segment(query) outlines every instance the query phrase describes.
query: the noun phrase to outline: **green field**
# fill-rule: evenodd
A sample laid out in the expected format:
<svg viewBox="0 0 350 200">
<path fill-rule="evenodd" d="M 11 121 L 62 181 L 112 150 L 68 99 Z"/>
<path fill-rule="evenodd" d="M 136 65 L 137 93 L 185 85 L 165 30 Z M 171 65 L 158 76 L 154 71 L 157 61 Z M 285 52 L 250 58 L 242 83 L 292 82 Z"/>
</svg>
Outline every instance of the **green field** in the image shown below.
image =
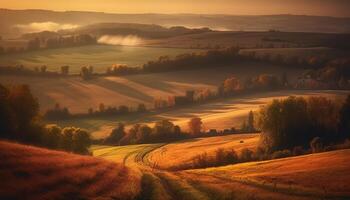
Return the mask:
<svg viewBox="0 0 350 200">
<path fill-rule="evenodd" d="M 67 65 L 71 67 L 70 70 L 71 73 L 78 73 L 83 65 L 84 66 L 90 65 L 94 67 L 95 72 L 105 72 L 107 67 L 109 67 L 113 64 L 125 64 L 131 67 L 137 67 L 151 60 L 155 60 L 160 56 L 168 55 L 173 56 L 180 54 L 198 51 L 201 50 L 176 48 L 162 48 L 142 47 L 120 46 L 96 45 L 92 45 L 90 46 L 86 46 L 70 48 L 54 49 L 45 50 L 29 52 L 24 53 L 0 56 L 0 65 L 8 65 L 21 64 L 27 67 L 33 68 L 39 66 L 46 65 L 50 71 L 55 71 L 59 70 L 61 66 Z"/>
</svg>

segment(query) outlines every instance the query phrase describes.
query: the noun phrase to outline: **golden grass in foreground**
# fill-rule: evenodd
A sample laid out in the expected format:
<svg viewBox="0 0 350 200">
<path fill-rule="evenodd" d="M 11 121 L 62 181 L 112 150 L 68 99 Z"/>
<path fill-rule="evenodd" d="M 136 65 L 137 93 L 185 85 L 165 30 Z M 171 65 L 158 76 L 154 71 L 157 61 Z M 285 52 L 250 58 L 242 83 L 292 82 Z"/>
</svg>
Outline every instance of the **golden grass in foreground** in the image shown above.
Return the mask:
<svg viewBox="0 0 350 200">
<path fill-rule="evenodd" d="M 214 137 L 202 138 L 191 139 L 169 144 L 159 148 L 147 155 L 147 159 L 148 159 L 150 163 L 155 163 L 159 168 L 166 169 L 179 166 L 183 164 L 187 164 L 192 162 L 192 158 L 202 153 L 207 152 L 209 156 L 213 156 L 218 148 L 229 149 L 234 149 L 238 153 L 244 148 L 246 148 L 254 150 L 258 144 L 259 138 L 259 134 L 238 134 L 236 135 L 231 135 Z"/>
<path fill-rule="evenodd" d="M 23 145 L 0 141 L 0 175 L 1 179 L 0 184 L 0 199 L 81 199 L 101 197 L 121 199 L 132 199 L 140 192 L 140 179 L 134 172 L 120 164 L 110 162 L 87 156 L 82 156 Z"/>
<path fill-rule="evenodd" d="M 195 170 L 191 170 L 181 173 L 183 177 L 189 179 L 207 187 L 213 187 L 235 191 L 252 192 L 252 191 L 259 192 L 256 196 L 260 198 L 270 196 L 272 191 L 275 198 L 278 193 L 282 195 L 293 195 L 297 199 L 307 198 L 308 199 L 333 198 L 342 199 L 350 199 L 350 186 L 349 182 L 350 178 L 350 150 L 339 150 L 330 152 L 274 160 L 259 162 L 254 162 L 232 165 L 221 167 Z M 285 199 L 280 197 L 278 199 Z M 270 199 L 276 199 L 271 197 Z"/>
</svg>

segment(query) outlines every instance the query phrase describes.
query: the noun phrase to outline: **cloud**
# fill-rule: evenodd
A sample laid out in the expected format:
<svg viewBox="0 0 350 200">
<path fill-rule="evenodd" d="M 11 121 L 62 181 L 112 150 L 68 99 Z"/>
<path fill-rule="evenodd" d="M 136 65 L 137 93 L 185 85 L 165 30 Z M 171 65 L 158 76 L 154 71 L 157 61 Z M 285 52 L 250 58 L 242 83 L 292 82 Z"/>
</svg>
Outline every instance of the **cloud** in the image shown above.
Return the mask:
<svg viewBox="0 0 350 200">
<path fill-rule="evenodd" d="M 56 31 L 60 30 L 77 28 L 78 26 L 79 25 L 69 24 L 61 24 L 53 22 L 33 22 L 33 23 L 22 25 L 21 24 L 14 26 L 18 28 L 23 32 L 28 33 L 34 32 L 49 31 Z"/>
<path fill-rule="evenodd" d="M 102 44 L 115 45 L 131 46 L 135 46 L 141 44 L 142 40 L 140 37 L 133 35 L 122 36 L 120 35 L 104 35 L 98 39 L 98 43 Z"/>
</svg>

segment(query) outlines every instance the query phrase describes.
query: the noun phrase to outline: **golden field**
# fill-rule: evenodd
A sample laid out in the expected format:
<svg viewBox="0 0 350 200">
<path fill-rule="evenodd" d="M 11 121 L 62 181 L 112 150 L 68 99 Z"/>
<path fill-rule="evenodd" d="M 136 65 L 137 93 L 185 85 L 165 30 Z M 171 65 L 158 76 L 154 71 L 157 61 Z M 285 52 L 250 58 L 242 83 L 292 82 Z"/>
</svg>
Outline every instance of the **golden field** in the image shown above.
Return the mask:
<svg viewBox="0 0 350 200">
<path fill-rule="evenodd" d="M 3 141 L 0 141 L 0 175 L 1 179 L 0 184 L 0 199 L 81 199 L 105 198 L 118 199 L 134 199 L 140 190 L 140 178 L 138 174 L 131 169 L 119 164 L 87 156 L 83 156 L 40 148 L 12 143 Z"/>
<path fill-rule="evenodd" d="M 205 152 L 210 156 L 214 156 L 217 149 L 221 148 L 227 150 L 233 149 L 238 153 L 244 148 L 255 150 L 258 144 L 259 138 L 259 134 L 234 134 L 236 135 L 219 136 L 215 137 L 201 138 L 197 138 L 173 143 L 165 145 L 153 151 L 147 155 L 147 159 L 150 163 L 155 164 L 158 168 L 165 169 L 170 169 L 179 166 L 183 164 L 191 163 L 193 158 L 194 157 Z"/>
<path fill-rule="evenodd" d="M 207 187 L 213 189 L 217 189 L 223 193 L 236 193 L 237 196 L 242 195 L 252 199 L 350 199 L 350 187 L 349 183 L 350 177 L 350 168 L 348 160 L 350 159 L 350 150 L 339 150 L 335 151 L 273 160 L 267 161 L 246 163 L 214 168 L 203 169 L 181 172 L 181 177 L 190 180 L 193 184 L 197 183 L 203 187 Z"/>
</svg>

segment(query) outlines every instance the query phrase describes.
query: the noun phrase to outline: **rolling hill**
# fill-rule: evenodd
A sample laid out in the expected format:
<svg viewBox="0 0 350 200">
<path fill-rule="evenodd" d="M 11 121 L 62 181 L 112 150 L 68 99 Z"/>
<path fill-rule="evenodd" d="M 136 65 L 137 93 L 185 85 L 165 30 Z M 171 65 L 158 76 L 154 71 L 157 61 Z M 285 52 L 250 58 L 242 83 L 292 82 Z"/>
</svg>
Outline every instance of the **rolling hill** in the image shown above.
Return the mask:
<svg viewBox="0 0 350 200">
<path fill-rule="evenodd" d="M 0 199 L 93 199 L 97 198 L 116 199 L 134 199 L 139 192 L 140 188 L 140 182 L 138 174 L 125 166 L 100 159 L 87 156 L 82 156 L 18 144 L 2 141 L 0 141 L 0 175 L 1 179 L 0 186 Z"/>
<path fill-rule="evenodd" d="M 221 167 L 196 170 L 191 170 L 180 173 L 182 178 L 186 178 L 193 184 L 198 184 L 198 187 L 207 188 L 209 192 L 215 190 L 217 196 L 230 194 L 232 196 L 244 196 L 248 199 L 349 199 L 350 197 L 348 180 L 350 179 L 350 168 L 348 160 L 350 159 L 350 150 L 339 150 L 337 151 L 327 152 L 267 161 L 245 163 Z"/>
</svg>

